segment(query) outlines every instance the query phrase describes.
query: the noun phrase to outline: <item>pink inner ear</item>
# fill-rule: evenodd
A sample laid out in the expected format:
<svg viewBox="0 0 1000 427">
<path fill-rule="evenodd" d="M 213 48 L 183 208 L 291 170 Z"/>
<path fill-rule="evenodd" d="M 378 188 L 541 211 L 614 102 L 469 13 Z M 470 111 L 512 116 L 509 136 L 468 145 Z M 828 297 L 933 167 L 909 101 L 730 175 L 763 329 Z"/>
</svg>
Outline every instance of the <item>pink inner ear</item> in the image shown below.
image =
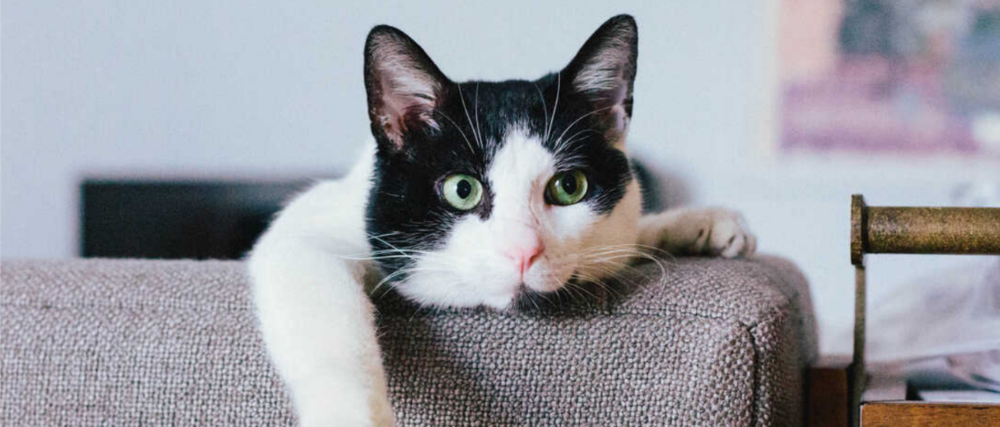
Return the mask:
<svg viewBox="0 0 1000 427">
<path fill-rule="evenodd" d="M 420 79 L 413 76 L 401 76 L 392 72 L 386 72 L 380 80 L 382 91 L 382 104 L 380 114 L 380 120 L 386 135 L 399 149 L 403 146 L 403 134 L 415 126 L 430 126 L 434 128 L 439 128 L 433 117 L 434 101 L 432 95 L 433 87 Z"/>
<path fill-rule="evenodd" d="M 596 107 L 599 108 L 608 108 L 606 121 L 610 125 L 609 132 L 614 137 L 620 136 L 626 131 L 629 122 L 629 118 L 625 110 L 624 104 L 627 93 L 627 82 L 617 76 L 608 80 L 610 88 L 594 94 Z"/>
<path fill-rule="evenodd" d="M 623 134 L 627 129 L 629 118 L 623 105 L 619 103 L 610 109 L 610 116 L 613 124 L 612 129 L 612 133 L 619 136 Z"/>
</svg>

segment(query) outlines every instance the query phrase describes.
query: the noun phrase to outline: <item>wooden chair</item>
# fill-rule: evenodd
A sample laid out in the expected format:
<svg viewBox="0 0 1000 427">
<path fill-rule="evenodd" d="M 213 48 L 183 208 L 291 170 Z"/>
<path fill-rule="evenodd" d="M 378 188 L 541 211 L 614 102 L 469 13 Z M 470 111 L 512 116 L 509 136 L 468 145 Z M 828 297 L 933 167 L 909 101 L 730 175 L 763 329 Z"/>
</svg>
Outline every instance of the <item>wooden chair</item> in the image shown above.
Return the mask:
<svg viewBox="0 0 1000 427">
<path fill-rule="evenodd" d="M 851 207 L 851 235 L 850 244 L 851 262 L 855 268 L 855 316 L 853 356 L 849 362 L 832 360 L 810 369 L 808 376 L 807 426 L 960 426 L 964 427 L 1000 425 L 1000 405 L 974 404 L 940 404 L 900 400 L 894 401 L 866 402 L 861 398 L 869 378 L 865 368 L 865 340 L 866 284 L 865 259 L 867 254 L 973 254 L 1000 255 L 1000 208 L 879 207 L 867 206 L 861 195 L 853 195 Z"/>
</svg>

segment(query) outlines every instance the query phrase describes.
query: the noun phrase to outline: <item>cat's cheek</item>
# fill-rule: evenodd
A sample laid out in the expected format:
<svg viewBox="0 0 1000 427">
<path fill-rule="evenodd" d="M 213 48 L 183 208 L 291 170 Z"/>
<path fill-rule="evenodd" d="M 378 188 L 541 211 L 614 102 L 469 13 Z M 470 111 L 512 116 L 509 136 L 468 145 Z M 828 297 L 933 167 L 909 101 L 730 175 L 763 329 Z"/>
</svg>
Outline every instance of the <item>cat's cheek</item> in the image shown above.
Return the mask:
<svg viewBox="0 0 1000 427">
<path fill-rule="evenodd" d="M 551 229 L 553 238 L 560 242 L 566 242 L 581 238 L 591 229 L 597 220 L 597 215 L 586 205 L 582 203 L 576 205 L 553 207 L 550 211 L 551 220 L 552 225 Z"/>
</svg>

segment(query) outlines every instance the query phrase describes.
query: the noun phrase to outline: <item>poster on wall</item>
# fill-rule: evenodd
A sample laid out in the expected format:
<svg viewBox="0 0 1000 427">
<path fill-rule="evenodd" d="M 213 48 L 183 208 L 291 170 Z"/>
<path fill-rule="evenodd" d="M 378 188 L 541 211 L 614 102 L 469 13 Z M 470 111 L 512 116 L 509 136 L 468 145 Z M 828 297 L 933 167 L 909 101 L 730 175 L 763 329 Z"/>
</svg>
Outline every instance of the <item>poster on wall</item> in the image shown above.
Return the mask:
<svg viewBox="0 0 1000 427">
<path fill-rule="evenodd" d="M 780 136 L 776 148 L 779 152 L 820 154 L 839 153 L 872 156 L 912 155 L 917 156 L 952 156 L 1000 159 L 1000 0 L 874 0 L 828 1 L 786 0 L 781 2 L 779 41 L 780 51 Z"/>
</svg>

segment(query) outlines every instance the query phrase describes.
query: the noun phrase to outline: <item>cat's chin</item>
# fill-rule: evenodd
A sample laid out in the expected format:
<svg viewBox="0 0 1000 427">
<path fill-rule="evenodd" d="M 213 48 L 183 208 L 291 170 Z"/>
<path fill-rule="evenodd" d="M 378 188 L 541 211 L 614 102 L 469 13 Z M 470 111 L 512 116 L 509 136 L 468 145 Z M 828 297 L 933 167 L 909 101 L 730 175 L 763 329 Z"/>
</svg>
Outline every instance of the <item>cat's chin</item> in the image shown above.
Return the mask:
<svg viewBox="0 0 1000 427">
<path fill-rule="evenodd" d="M 453 307 L 468 307 L 481 306 L 500 311 L 516 310 L 520 307 L 527 307 L 533 299 L 534 300 L 547 293 L 535 290 L 522 284 L 508 292 L 500 293 L 489 296 L 483 296 L 478 303 L 457 303 L 452 302 L 446 305 Z"/>
<path fill-rule="evenodd" d="M 555 292 L 560 288 L 539 290 L 521 283 L 517 289 L 508 296 L 502 298 L 498 298 L 494 301 L 483 302 L 485 306 L 502 311 L 533 309 L 537 309 L 544 303 L 548 303 L 547 295 Z"/>
<path fill-rule="evenodd" d="M 539 264 L 527 275 L 520 277 L 508 274 L 505 279 L 497 278 L 490 280 L 489 274 L 482 274 L 476 278 L 466 274 L 461 281 L 456 281 L 454 276 L 446 276 L 427 274 L 410 277 L 393 285 L 401 296 L 422 306 L 445 308 L 461 308 L 484 307 L 504 311 L 524 306 L 526 302 L 533 306 L 539 305 L 538 300 L 544 300 L 545 296 L 558 291 L 573 277 L 574 271 L 571 266 L 561 266 L 554 272 L 552 266 Z"/>
<path fill-rule="evenodd" d="M 505 296 L 500 296 L 493 298 L 488 299 L 484 301 L 482 305 L 500 311 L 504 311 L 512 307 L 514 302 L 516 298 L 516 294 L 503 297 Z"/>
<path fill-rule="evenodd" d="M 513 288 L 509 291 L 495 294 L 484 298 L 481 305 L 490 308 L 501 311 L 505 311 L 515 307 L 517 305 L 517 301 L 525 294 L 531 292 L 523 283 Z"/>
<path fill-rule="evenodd" d="M 507 289 L 486 293 L 470 294 L 451 291 L 445 292 L 426 292 L 430 286 L 421 287 L 424 283 L 411 283 L 395 288 L 403 297 L 422 306 L 427 306 L 445 308 L 469 308 L 482 306 L 502 311 L 511 308 L 524 286 L 512 286 Z"/>
</svg>

